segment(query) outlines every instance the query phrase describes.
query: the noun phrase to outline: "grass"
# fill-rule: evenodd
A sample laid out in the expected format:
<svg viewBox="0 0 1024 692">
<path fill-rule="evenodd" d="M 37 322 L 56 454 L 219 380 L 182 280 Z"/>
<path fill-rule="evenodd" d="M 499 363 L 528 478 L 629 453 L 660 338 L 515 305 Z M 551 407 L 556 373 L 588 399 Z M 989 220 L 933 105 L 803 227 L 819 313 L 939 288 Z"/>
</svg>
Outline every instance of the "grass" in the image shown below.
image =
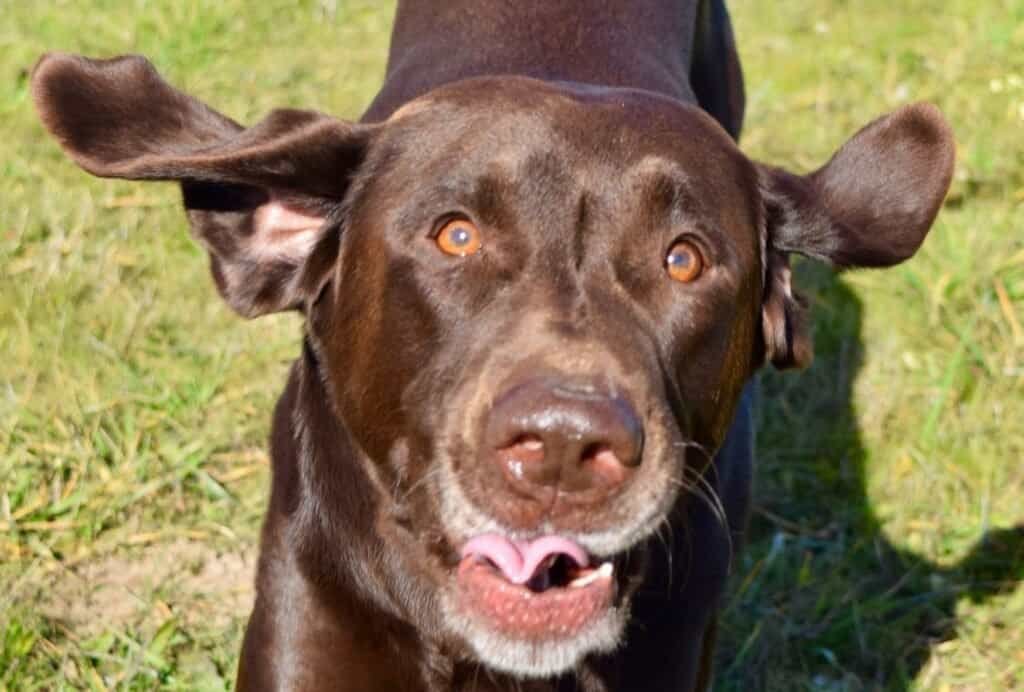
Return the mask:
<svg viewBox="0 0 1024 692">
<path fill-rule="evenodd" d="M 149 55 L 170 80 L 248 123 L 277 105 L 312 107 L 353 118 L 367 104 L 382 76 L 391 7 L 371 0 L 257 3 L 94 0 L 90 4 L 1 2 L 0 45 L 0 498 L 0 689 L 225 689 L 231 682 L 244 621 L 256 537 L 267 491 L 265 440 L 270 412 L 298 343 L 299 323 L 293 315 L 241 322 L 216 297 L 203 254 L 188 240 L 174 187 L 99 182 L 77 171 L 42 133 L 27 100 L 27 71 L 44 49 L 64 49 L 99 55 L 138 51 Z M 748 86 L 748 119 L 742 143 L 753 157 L 803 170 L 818 166 L 853 131 L 879 113 L 911 100 L 929 99 L 944 108 L 958 136 L 959 154 L 953 191 L 925 247 L 913 261 L 895 270 L 832 275 L 807 262 L 798 275 L 814 306 L 818 360 L 803 374 L 766 374 L 760 411 L 761 456 L 751 542 L 738 568 L 723 623 L 716 690 L 1024 690 L 1024 363 L 1024 0 L 743 1 L 732 5 Z"/>
</svg>

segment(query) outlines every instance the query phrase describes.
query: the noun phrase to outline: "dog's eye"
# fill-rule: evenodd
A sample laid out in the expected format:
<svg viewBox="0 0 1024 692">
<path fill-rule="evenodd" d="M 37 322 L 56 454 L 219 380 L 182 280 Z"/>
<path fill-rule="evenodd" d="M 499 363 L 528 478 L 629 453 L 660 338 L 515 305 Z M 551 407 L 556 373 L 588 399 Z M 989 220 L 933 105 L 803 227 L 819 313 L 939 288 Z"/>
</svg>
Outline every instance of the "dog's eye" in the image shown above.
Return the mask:
<svg viewBox="0 0 1024 692">
<path fill-rule="evenodd" d="M 446 254 L 462 257 L 473 254 L 480 249 L 482 242 L 481 231 L 471 222 L 464 219 L 456 219 L 446 223 L 440 230 L 435 238 L 436 245 Z"/>
<path fill-rule="evenodd" d="M 704 260 L 698 247 L 692 242 L 685 240 L 681 240 L 672 245 L 666 258 L 666 268 L 670 277 L 678 282 L 689 283 L 699 277 L 704 268 Z"/>
</svg>

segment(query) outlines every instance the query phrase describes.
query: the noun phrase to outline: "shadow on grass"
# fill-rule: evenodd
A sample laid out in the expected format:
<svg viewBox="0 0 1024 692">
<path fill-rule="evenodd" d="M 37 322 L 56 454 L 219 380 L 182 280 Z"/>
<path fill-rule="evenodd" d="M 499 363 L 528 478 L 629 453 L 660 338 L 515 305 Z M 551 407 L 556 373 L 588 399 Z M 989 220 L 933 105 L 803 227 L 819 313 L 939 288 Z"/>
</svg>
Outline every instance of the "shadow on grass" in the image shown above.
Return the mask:
<svg viewBox="0 0 1024 692">
<path fill-rule="evenodd" d="M 844 281 L 823 267 L 805 262 L 798 266 L 799 282 L 814 305 L 816 360 L 803 374 L 767 373 L 763 378 L 758 414 L 758 468 L 749 542 L 741 559 L 726 608 L 717 671 L 716 690 L 909 690 L 928 661 L 934 646 L 957 635 L 956 605 L 965 598 L 979 603 L 1013 589 L 1024 577 L 1024 526 L 991 531 L 979 540 L 960 563 L 946 568 L 889 542 L 866 493 L 865 458 L 851 393 L 861 362 L 861 302 Z M 1016 623 L 995 623 L 990 626 L 1017 627 Z"/>
</svg>

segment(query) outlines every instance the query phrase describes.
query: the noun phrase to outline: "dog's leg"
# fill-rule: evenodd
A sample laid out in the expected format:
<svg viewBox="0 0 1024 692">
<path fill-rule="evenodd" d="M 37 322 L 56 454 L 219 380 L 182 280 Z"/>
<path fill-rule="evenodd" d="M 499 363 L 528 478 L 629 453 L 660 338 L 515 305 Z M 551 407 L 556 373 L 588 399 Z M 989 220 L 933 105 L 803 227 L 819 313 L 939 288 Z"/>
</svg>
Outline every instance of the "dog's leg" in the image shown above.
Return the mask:
<svg viewBox="0 0 1024 692">
<path fill-rule="evenodd" d="M 735 43 L 730 19 L 723 0 L 701 0 L 698 10 L 693 41 L 693 51 L 690 66 L 690 83 L 700 106 L 720 123 L 734 139 L 738 139 L 743 121 L 745 102 L 743 76 Z"/>
</svg>

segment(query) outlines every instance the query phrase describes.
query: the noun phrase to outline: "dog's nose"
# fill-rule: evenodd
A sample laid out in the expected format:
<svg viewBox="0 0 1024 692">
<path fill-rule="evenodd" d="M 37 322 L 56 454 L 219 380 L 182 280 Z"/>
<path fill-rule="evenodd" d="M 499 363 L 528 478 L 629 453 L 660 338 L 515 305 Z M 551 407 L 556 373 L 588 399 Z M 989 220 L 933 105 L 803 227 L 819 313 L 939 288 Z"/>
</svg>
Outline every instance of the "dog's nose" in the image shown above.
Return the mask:
<svg viewBox="0 0 1024 692">
<path fill-rule="evenodd" d="M 551 491 L 596 499 L 615 493 L 640 463 L 643 443 L 643 427 L 638 415 L 627 400 L 589 382 L 540 377 L 512 387 L 497 398 L 487 416 L 484 438 L 485 451 L 498 465 L 505 479 L 518 491 L 529 495 L 550 497 Z"/>
</svg>

